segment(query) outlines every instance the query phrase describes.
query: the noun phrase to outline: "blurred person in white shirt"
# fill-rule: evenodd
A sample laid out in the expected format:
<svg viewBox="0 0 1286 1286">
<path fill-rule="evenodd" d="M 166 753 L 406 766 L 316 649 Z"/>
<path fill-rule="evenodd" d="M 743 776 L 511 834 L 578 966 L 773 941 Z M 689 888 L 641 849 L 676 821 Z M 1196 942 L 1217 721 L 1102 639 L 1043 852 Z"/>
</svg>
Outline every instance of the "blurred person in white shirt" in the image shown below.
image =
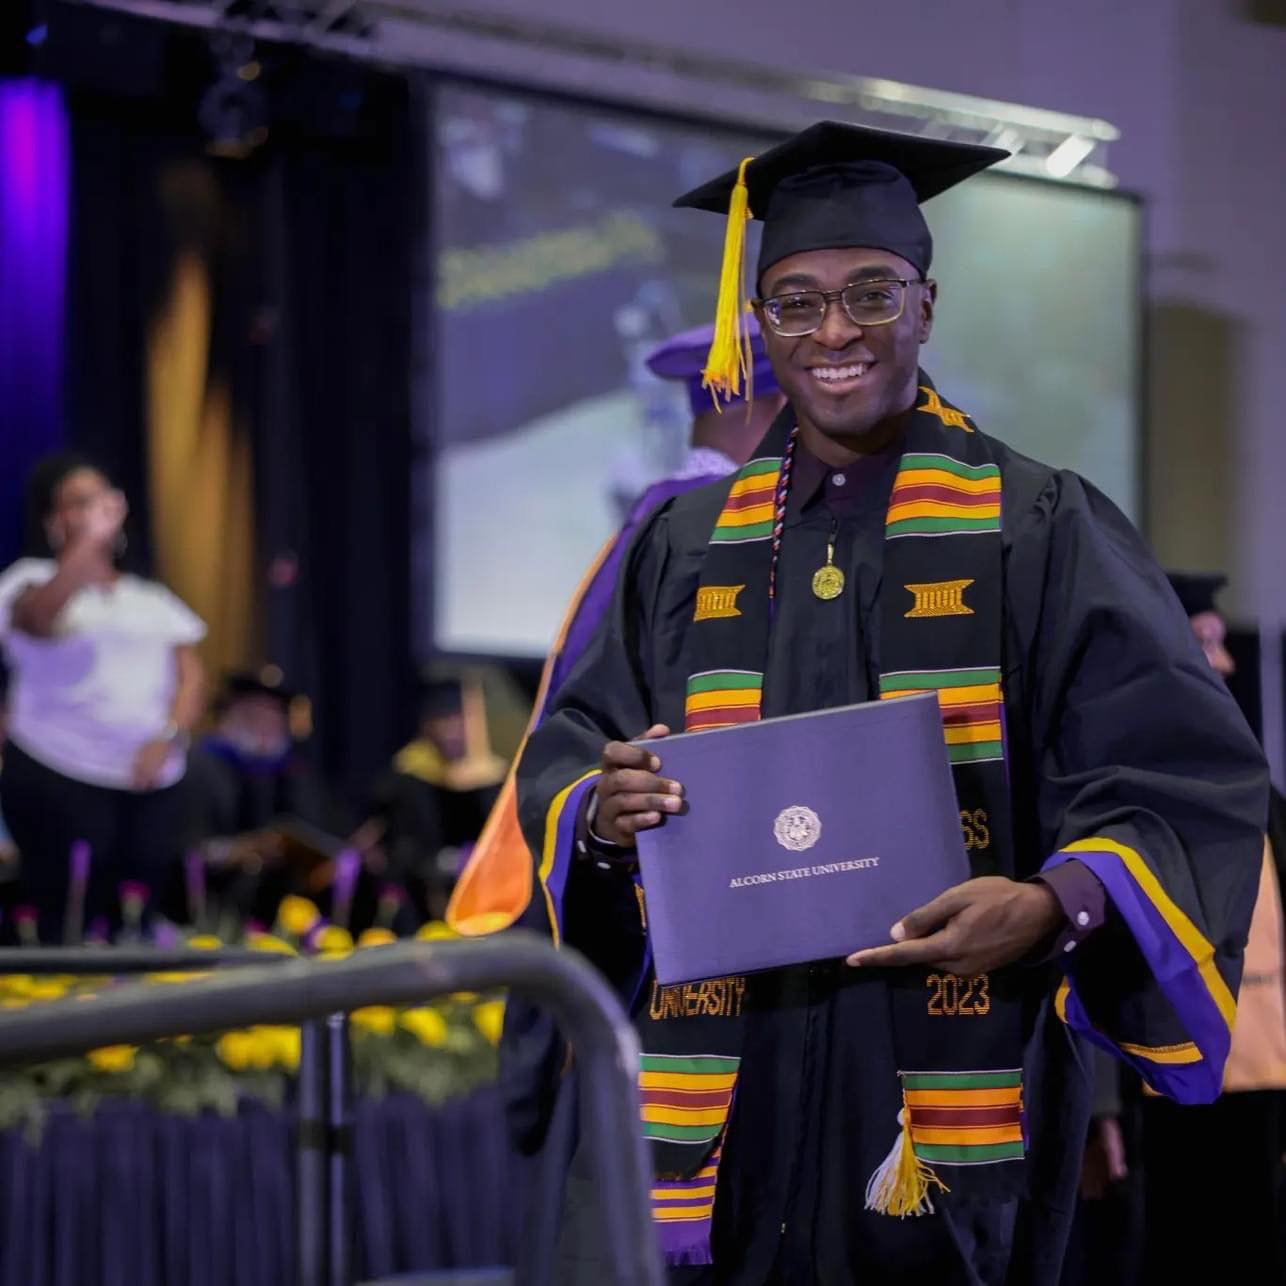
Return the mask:
<svg viewBox="0 0 1286 1286">
<path fill-rule="evenodd" d="M 78 938 L 86 926 L 104 917 L 112 927 L 120 923 L 119 887 L 127 881 L 147 886 L 154 906 L 179 887 L 185 804 L 180 784 L 185 772 L 188 739 L 204 708 L 204 675 L 195 649 L 206 633 L 205 623 L 162 584 L 121 570 L 117 563 L 125 547 L 126 498 L 93 462 L 71 453 L 48 457 L 36 464 L 28 480 L 28 547 L 46 555 L 21 558 L 0 574 L 0 640 L 10 672 L 8 742 L 0 784 L 0 806 L 21 856 L 18 901 L 36 909 L 41 942 Z"/>
</svg>

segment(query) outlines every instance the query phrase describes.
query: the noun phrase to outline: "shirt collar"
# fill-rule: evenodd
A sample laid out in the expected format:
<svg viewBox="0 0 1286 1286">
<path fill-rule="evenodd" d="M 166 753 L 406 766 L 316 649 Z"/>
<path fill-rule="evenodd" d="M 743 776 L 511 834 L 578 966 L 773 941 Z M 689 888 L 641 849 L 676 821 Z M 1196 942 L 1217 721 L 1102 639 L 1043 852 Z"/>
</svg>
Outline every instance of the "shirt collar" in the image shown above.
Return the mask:
<svg viewBox="0 0 1286 1286">
<path fill-rule="evenodd" d="M 800 441 L 796 441 L 789 497 L 787 501 L 787 512 L 796 514 L 820 500 L 848 506 L 873 499 L 876 493 L 884 490 L 880 484 L 891 472 L 902 454 L 902 440 L 900 436 L 880 451 L 861 457 L 841 468 L 829 466 L 805 447 Z"/>
</svg>

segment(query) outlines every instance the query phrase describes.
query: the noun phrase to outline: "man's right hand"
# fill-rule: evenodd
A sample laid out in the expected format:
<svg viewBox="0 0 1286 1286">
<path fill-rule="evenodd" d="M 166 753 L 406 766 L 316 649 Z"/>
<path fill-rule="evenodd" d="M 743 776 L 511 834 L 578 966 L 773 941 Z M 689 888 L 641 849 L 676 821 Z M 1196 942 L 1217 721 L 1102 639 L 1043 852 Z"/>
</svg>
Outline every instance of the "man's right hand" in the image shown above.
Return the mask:
<svg viewBox="0 0 1286 1286">
<path fill-rule="evenodd" d="M 622 847 L 633 848 L 637 832 L 661 825 L 664 815 L 678 813 L 683 806 L 683 789 L 679 782 L 660 777 L 661 760 L 649 749 L 627 742 L 612 741 L 605 746 L 600 760 L 601 774 L 596 786 L 597 806 L 592 829 L 600 839 Z M 666 725 L 654 725 L 641 735 L 640 739 L 654 739 L 670 735 Z"/>
</svg>

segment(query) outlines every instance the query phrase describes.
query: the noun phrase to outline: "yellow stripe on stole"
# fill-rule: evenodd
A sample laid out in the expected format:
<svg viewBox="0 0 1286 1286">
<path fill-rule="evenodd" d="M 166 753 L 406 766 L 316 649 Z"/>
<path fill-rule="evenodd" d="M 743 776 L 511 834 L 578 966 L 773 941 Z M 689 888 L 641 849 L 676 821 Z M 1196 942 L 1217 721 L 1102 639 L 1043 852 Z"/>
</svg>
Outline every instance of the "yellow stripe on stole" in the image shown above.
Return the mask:
<svg viewBox="0 0 1286 1286">
<path fill-rule="evenodd" d="M 710 709 L 750 707 L 759 705 L 762 695 L 760 689 L 728 689 L 695 693 L 686 698 L 685 709 L 689 712 Z"/>
<path fill-rule="evenodd" d="M 682 1109 L 664 1106 L 644 1104 L 641 1109 L 641 1118 L 644 1122 L 682 1126 L 721 1125 L 729 1115 L 730 1101 L 721 1108 Z"/>
<path fill-rule="evenodd" d="M 1070 843 L 1059 851 L 1071 854 L 1106 850 L 1118 857 L 1134 881 L 1168 925 L 1195 963 L 1208 992 L 1231 1033 L 1236 1015 L 1236 1002 L 1216 967 L 1213 946 L 1201 933 L 1182 909 L 1169 898 L 1156 876 L 1136 850 L 1109 838 L 1099 837 Z"/>
<path fill-rule="evenodd" d="M 1017 1142 L 1021 1142 L 1023 1138 L 1021 1126 L 1017 1124 L 997 1127 L 916 1127 L 913 1121 L 911 1131 L 912 1141 L 929 1144 L 944 1144 L 964 1146 Z"/>
<path fill-rule="evenodd" d="M 590 778 L 598 775 L 600 770 L 596 769 L 582 775 L 557 794 L 552 801 L 546 817 L 545 836 L 539 876 L 546 903 L 554 946 L 560 945 L 560 932 L 552 894 L 548 882 L 557 854 L 558 830 L 562 812 L 568 798 L 577 787 Z"/>
<path fill-rule="evenodd" d="M 948 724 L 944 726 L 945 744 L 954 745 L 1001 740 L 1001 724 L 997 721 L 956 725 Z"/>
<path fill-rule="evenodd" d="M 732 1088 L 736 1084 L 737 1073 L 717 1074 L 684 1073 L 641 1071 L 638 1080 L 641 1089 L 682 1089 L 711 1092 Z"/>
<path fill-rule="evenodd" d="M 734 528 L 752 525 L 771 520 L 773 516 L 774 506 L 771 500 L 765 503 L 752 505 L 735 511 L 722 511 L 716 524 L 716 528 Z"/>
<path fill-rule="evenodd" d="M 1021 1090 L 1017 1087 L 997 1089 L 942 1090 L 936 1089 L 908 1090 L 904 1093 L 909 1106 L 935 1107 L 1010 1106 L 1021 1103 Z"/>
<path fill-rule="evenodd" d="M 881 695 L 883 699 L 889 699 L 919 694 L 925 691 L 936 691 L 941 706 L 951 706 L 981 704 L 990 701 L 1000 702 L 1001 697 L 999 684 L 985 684 L 958 688 L 929 689 L 916 688 L 884 691 Z"/>
<path fill-rule="evenodd" d="M 895 498 L 888 508 L 886 520 L 890 523 L 916 517 L 944 518 L 948 517 L 988 519 L 997 517 L 1000 512 L 999 503 L 978 505 L 964 505 L 935 500 L 919 500 L 899 502 Z"/>
<path fill-rule="evenodd" d="M 774 492 L 779 478 L 779 470 L 764 474 L 756 474 L 738 480 L 731 485 L 728 495 L 729 499 L 738 498 L 748 493 L 757 491 L 762 489 L 770 493 Z"/>
<path fill-rule="evenodd" d="M 962 478 L 948 471 L 933 469 L 902 470 L 897 474 L 892 496 L 895 502 L 898 491 L 906 487 L 921 486 L 941 486 L 972 495 L 992 493 L 1000 490 L 1001 482 L 999 477 L 976 479 Z"/>
</svg>

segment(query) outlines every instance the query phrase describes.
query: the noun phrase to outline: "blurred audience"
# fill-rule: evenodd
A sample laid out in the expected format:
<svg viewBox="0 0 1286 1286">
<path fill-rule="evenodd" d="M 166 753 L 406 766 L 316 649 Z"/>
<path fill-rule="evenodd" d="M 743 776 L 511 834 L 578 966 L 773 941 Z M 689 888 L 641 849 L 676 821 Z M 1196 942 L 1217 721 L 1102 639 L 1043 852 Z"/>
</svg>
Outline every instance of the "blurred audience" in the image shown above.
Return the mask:
<svg viewBox="0 0 1286 1286">
<path fill-rule="evenodd" d="M 317 893 L 300 867 L 316 868 L 328 860 L 329 834 L 343 826 L 338 807 L 291 730 L 291 709 L 299 697 L 284 685 L 283 676 L 272 666 L 258 672 L 244 671 L 225 675 L 216 703 L 214 728 L 193 747 L 189 775 L 189 834 L 211 868 L 214 888 L 239 915 L 271 923 L 277 903 L 286 892 Z"/>
<path fill-rule="evenodd" d="M 383 826 L 382 848 L 388 864 L 387 877 L 405 887 L 417 912 L 431 919 L 442 919 L 456 878 L 495 801 L 507 769 L 505 761 L 491 752 L 481 685 L 474 678 L 428 680 L 420 696 L 418 736 L 397 753 L 389 771 L 375 786 L 372 813 Z"/>
<path fill-rule="evenodd" d="M 121 883 L 144 884 L 164 907 L 177 895 L 187 739 L 203 713 L 204 681 L 195 646 L 205 636 L 205 624 L 163 585 L 121 570 L 128 502 L 99 467 L 81 455 L 61 454 L 40 460 L 27 480 L 28 555 L 0 573 L 0 637 L 10 672 L 8 740 L 0 783 L 0 806 L 21 856 L 18 900 L 34 908 L 40 941 L 80 940 L 86 925 L 102 917 L 110 924 L 121 923 Z M 136 887 L 128 898 L 135 916 L 141 895 Z"/>
</svg>

